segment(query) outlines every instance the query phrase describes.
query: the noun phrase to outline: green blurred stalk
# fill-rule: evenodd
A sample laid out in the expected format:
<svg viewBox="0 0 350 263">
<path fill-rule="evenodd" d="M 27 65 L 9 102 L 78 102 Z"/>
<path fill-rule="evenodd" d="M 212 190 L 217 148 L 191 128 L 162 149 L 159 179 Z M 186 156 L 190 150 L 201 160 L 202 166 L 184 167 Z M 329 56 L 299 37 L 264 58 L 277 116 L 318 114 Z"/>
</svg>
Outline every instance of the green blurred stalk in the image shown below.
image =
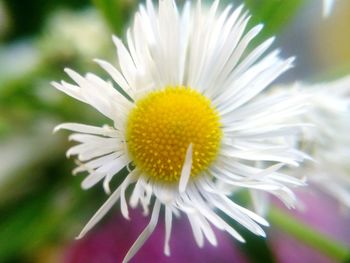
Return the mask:
<svg viewBox="0 0 350 263">
<path fill-rule="evenodd" d="M 276 226 L 296 239 L 306 244 L 322 253 L 327 255 L 338 262 L 349 262 L 350 256 L 350 248 L 339 242 L 330 238 L 326 235 L 322 234 L 314 229 L 310 228 L 310 226 L 305 224 L 288 214 L 277 208 L 271 207 L 269 215 L 269 219 L 272 225 Z"/>
<path fill-rule="evenodd" d="M 129 18 L 129 15 L 135 1 L 108 0 L 92 0 L 93 3 L 101 13 L 114 34 L 118 34 L 119 35 L 123 32 L 125 23 L 127 23 Z"/>
<path fill-rule="evenodd" d="M 253 26 L 260 23 L 264 24 L 264 28 L 262 32 L 255 40 L 256 44 L 260 43 L 264 40 L 282 31 L 285 26 L 290 23 L 306 1 L 302 0 L 291 0 L 287 1 L 275 0 L 245 0 L 244 2 L 246 6 L 249 10 L 252 16 L 251 21 L 250 19 L 249 27 Z"/>
</svg>

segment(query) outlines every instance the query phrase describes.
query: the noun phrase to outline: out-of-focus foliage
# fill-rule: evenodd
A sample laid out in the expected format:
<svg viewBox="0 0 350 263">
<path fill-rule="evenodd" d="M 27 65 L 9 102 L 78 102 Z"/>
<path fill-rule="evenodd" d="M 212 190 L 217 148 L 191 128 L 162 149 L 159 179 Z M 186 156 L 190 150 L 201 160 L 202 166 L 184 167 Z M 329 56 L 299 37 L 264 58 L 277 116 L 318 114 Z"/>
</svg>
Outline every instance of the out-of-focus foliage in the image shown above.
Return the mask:
<svg viewBox="0 0 350 263">
<path fill-rule="evenodd" d="M 93 213 L 92 203 L 95 208 L 102 201 L 99 191 L 81 192 L 79 185 L 80 178 L 71 178 L 72 162 L 66 160 L 64 152 L 68 145 L 64 136 L 52 134 L 53 127 L 62 121 L 83 121 L 89 123 L 103 123 L 99 116 L 87 107 L 75 103 L 52 88 L 50 81 L 64 78 L 63 67 L 74 67 L 83 71 L 96 67 L 91 61 L 96 56 L 111 56 L 113 48 L 110 43 L 110 31 L 97 11 L 86 1 L 10 1 L 2 2 L 0 16 L 6 28 L 0 30 L 3 41 L 0 45 L 0 212 L 0 262 L 25 262 L 34 260 L 36 254 L 50 246 L 59 246 L 66 238 L 72 241 L 79 228 L 75 228 L 74 220 L 85 221 L 85 214 Z"/>
<path fill-rule="evenodd" d="M 10 19 L 12 24 L 11 29 L 6 36 L 6 39 L 10 40 L 15 39 L 20 37 L 36 35 L 39 33 L 45 23 L 43 21 L 47 20 L 50 15 L 60 8 L 64 8 L 68 7 L 77 10 L 86 6 L 90 4 L 88 0 L 63 0 L 59 1 L 55 0 L 36 0 L 32 1 L 10 0 L 3 0 L 4 4 L 9 13 Z"/>
<path fill-rule="evenodd" d="M 103 16 L 111 29 L 115 34 L 124 34 L 124 26 L 129 20 L 130 9 L 133 9 L 137 1 L 129 0 L 124 1 L 112 0 L 91 0 L 100 11 Z"/>
</svg>

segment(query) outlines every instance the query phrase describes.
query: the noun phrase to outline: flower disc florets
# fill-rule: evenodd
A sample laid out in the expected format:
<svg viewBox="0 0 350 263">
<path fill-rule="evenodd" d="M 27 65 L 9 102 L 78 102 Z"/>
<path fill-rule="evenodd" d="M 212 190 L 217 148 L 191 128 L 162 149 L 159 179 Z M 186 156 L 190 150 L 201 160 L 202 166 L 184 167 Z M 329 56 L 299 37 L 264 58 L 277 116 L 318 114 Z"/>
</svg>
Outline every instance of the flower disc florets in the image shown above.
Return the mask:
<svg viewBox="0 0 350 263">
<path fill-rule="evenodd" d="M 153 180 L 168 183 L 175 183 L 179 182 L 181 171 L 189 144 L 193 144 L 193 151 L 191 177 L 195 177 L 202 171 L 206 169 L 214 160 L 218 152 L 222 135 L 220 120 L 218 114 L 211 104 L 210 100 L 196 91 L 192 89 L 184 87 L 168 87 L 162 90 L 150 93 L 136 102 L 134 109 L 130 112 L 127 125 L 127 140 L 128 148 L 133 160 L 134 164 Z"/>
</svg>

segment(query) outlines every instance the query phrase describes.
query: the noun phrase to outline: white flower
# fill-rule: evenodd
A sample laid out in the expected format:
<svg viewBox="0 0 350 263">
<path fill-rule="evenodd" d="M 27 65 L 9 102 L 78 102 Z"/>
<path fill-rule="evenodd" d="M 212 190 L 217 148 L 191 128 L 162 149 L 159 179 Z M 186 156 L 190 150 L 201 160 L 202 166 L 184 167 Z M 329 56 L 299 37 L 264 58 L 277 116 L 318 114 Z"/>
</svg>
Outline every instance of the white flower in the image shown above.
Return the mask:
<svg viewBox="0 0 350 263">
<path fill-rule="evenodd" d="M 197 244 L 201 247 L 206 239 L 214 246 L 217 242 L 211 225 L 227 232 L 240 241 L 244 241 L 240 234 L 223 219 L 219 210 L 257 235 L 264 236 L 264 231 L 259 225 L 268 226 L 267 221 L 252 212 L 234 203 L 230 198 L 232 193 L 219 191 L 218 185 L 234 186 L 241 189 L 256 189 L 277 195 L 289 206 L 294 205 L 294 195 L 288 187 L 303 184 L 298 180 L 285 175 L 278 170 L 285 165 L 297 165 L 305 156 L 289 145 L 288 138 L 300 129 L 299 125 L 283 124 L 282 120 L 298 114 L 303 106 L 303 100 L 284 96 L 262 94 L 271 82 L 291 67 L 294 59 L 280 59 L 278 50 L 264 55 L 274 39 L 268 39 L 249 53 L 245 50 L 262 28 L 261 24 L 245 32 L 249 17 L 241 6 L 234 10 L 231 5 L 219 13 L 219 1 L 215 1 L 209 8 L 202 7 L 200 1 L 192 8 L 188 1 L 180 12 L 172 0 L 159 1 L 159 8 L 155 8 L 150 0 L 136 13 L 133 25 L 127 32 L 127 46 L 114 36 L 119 61 L 117 68 L 102 60 L 95 61 L 108 72 L 118 87 L 90 73 L 84 77 L 67 68 L 66 73 L 75 81 L 76 85 L 65 82 L 53 83 L 56 88 L 81 101 L 89 104 L 113 121 L 113 127 L 105 126 L 101 128 L 87 125 L 70 123 L 60 125 L 55 130 L 66 129 L 76 132 L 69 138 L 80 143 L 68 150 L 67 155 L 77 155 L 80 164 L 75 173 L 88 171 L 88 175 L 81 184 L 85 190 L 102 181 L 106 192 L 110 194 L 109 183 L 123 168 L 128 167 L 130 173 L 88 223 L 79 236 L 84 236 L 108 211 L 119 199 L 123 216 L 128 219 L 128 206 L 134 207 L 141 203 L 146 215 L 152 207 L 150 223 L 141 234 L 126 256 L 124 262 L 128 262 L 151 234 L 158 223 L 161 206 L 165 208 L 165 238 L 164 253 L 170 254 L 169 242 L 172 225 L 172 217 L 184 214 L 188 217 Z M 262 161 L 268 163 L 266 168 L 257 168 L 256 163 Z M 129 187 L 132 192 L 128 201 L 126 192 Z"/>
<path fill-rule="evenodd" d="M 303 166 L 301 170 L 295 172 L 305 174 L 309 179 L 313 183 L 348 207 L 350 207 L 350 167 L 349 163 L 350 157 L 350 81 L 350 76 L 328 83 L 318 84 L 304 88 L 309 89 L 312 96 L 310 101 L 311 105 L 309 113 L 304 116 L 304 120 L 314 125 L 314 128 L 305 130 L 304 135 L 301 141 L 304 146 L 306 151 L 310 152 L 315 161 L 307 165 Z"/>
<path fill-rule="evenodd" d="M 70 54 L 79 55 L 82 57 L 90 57 L 99 54 L 107 49 L 109 52 L 108 45 L 110 37 L 108 28 L 105 26 L 96 10 L 92 9 L 86 9 L 79 12 L 75 12 L 64 10 L 55 13 L 50 18 L 45 28 L 45 33 L 43 38 L 40 40 L 40 45 L 44 52 L 59 52 L 65 54 Z"/>
</svg>

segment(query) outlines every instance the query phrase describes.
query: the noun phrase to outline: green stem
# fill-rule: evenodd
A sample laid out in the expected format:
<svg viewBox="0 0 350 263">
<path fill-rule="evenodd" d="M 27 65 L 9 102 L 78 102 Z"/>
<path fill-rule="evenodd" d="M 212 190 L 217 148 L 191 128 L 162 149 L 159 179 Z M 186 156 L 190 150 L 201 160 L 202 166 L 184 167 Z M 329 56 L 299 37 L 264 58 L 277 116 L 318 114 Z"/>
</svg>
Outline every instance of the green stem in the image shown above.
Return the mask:
<svg viewBox="0 0 350 263">
<path fill-rule="evenodd" d="M 111 29 L 113 33 L 120 35 L 123 31 L 124 24 L 126 23 L 129 17 L 130 12 L 133 7 L 133 1 L 127 2 L 129 1 L 111 0 L 92 0 L 92 1 L 97 8 L 101 13 L 105 19 L 107 23 Z"/>
<path fill-rule="evenodd" d="M 298 240 L 303 242 L 313 248 L 327 255 L 332 258 L 338 262 L 347 262 L 350 257 L 350 248 L 339 242 L 330 238 L 314 229 L 290 215 L 277 208 L 273 207 L 270 211 L 269 216 L 270 221 L 273 225 L 278 227 Z"/>
</svg>

